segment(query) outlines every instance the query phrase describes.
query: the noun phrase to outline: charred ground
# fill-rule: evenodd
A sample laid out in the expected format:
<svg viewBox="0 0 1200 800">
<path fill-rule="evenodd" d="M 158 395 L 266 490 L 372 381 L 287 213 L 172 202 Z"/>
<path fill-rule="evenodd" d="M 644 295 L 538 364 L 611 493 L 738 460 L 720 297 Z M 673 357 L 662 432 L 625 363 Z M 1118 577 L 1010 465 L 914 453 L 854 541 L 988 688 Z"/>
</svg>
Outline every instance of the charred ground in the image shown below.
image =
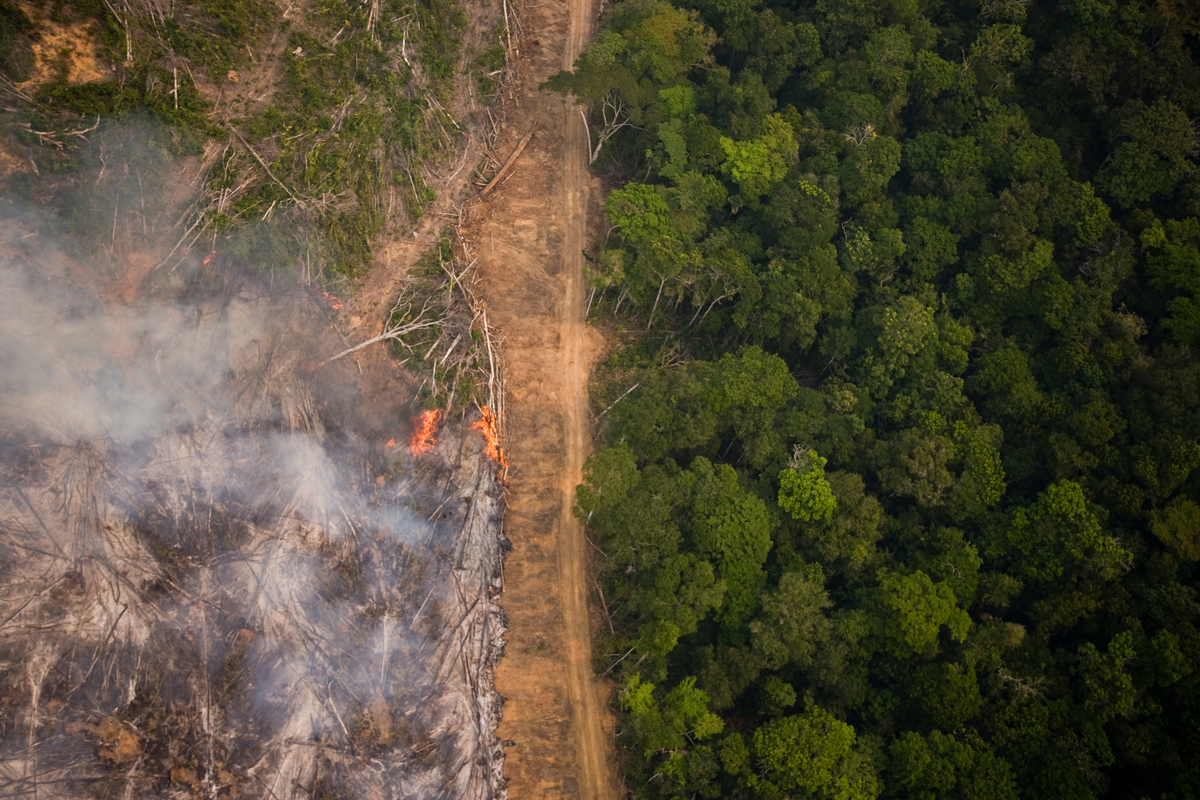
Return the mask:
<svg viewBox="0 0 1200 800">
<path fill-rule="evenodd" d="M 65 258 L 59 253 L 5 254 L 4 279 L 11 304 L 1 320 L 6 331 L 34 328 L 50 332 L 33 343 L 6 336 L 1 492 L 0 695 L 8 711 L 0 725 L 0 779 L 11 796 L 169 795 L 181 788 L 222 796 L 437 796 L 492 797 L 500 775 L 490 671 L 499 653 L 500 619 L 491 597 L 499 588 L 499 492 L 495 469 L 464 411 L 443 425 L 436 450 L 418 460 L 380 438 L 380 427 L 406 440 L 408 408 L 398 402 L 387 417 L 363 427 L 352 410 L 353 392 L 323 392 L 324 385 L 355 385 L 339 364 L 306 369 L 312 354 L 334 349 L 322 309 L 307 292 L 246 280 L 201 301 L 193 281 L 174 303 L 120 311 L 66 294 L 73 286 L 47 273 Z M 303 332 L 311 344 L 302 350 L 291 345 Z"/>
</svg>

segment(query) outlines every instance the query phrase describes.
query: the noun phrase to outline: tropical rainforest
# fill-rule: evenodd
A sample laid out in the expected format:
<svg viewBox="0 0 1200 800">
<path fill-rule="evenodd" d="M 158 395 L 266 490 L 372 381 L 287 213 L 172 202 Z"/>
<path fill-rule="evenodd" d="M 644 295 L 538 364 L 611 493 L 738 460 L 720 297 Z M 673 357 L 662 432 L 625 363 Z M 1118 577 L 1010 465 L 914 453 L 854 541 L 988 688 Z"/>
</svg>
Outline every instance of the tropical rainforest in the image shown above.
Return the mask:
<svg viewBox="0 0 1200 800">
<path fill-rule="evenodd" d="M 623 0 L 605 9 L 601 31 L 574 66 L 547 84 L 588 104 L 594 169 L 608 185 L 605 235 L 589 256 L 590 316 L 611 334 L 594 397 L 599 439 L 576 498 L 596 563 L 601 622 L 595 668 L 618 680 L 626 786 L 634 797 L 868 798 L 1194 798 L 1200 796 L 1200 572 L 1200 152 L 1200 9 L 1188 0 Z"/>
</svg>

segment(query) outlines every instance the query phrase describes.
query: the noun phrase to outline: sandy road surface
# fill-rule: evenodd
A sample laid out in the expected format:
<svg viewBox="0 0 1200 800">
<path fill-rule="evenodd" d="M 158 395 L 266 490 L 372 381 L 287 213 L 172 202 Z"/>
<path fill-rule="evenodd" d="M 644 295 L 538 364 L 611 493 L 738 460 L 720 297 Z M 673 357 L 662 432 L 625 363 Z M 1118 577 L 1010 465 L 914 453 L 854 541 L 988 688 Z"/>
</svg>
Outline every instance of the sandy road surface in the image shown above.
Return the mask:
<svg viewBox="0 0 1200 800">
<path fill-rule="evenodd" d="M 584 324 L 585 287 L 582 272 L 590 178 L 587 166 L 587 137 L 580 113 L 557 96 L 537 92 L 537 85 L 555 72 L 572 65 L 590 35 L 593 10 L 589 0 L 568 0 L 530 7 L 522 21 L 529 70 L 507 140 L 497 144 L 497 153 L 506 154 L 537 120 L 541 126 L 512 173 L 489 199 L 473 206 L 465 240 L 479 259 L 479 274 L 491 321 L 502 335 L 507 397 L 507 438 L 510 467 L 505 528 L 514 546 L 505 564 L 505 590 L 501 600 L 509 624 L 508 645 L 497 671 L 497 688 L 506 699 L 498 736 L 507 741 L 505 770 L 512 800 L 570 797 L 595 800 L 619 797 L 619 784 L 610 762 L 613 721 L 605 700 L 605 688 L 592 671 L 586 542 L 570 510 L 590 443 L 587 384 L 599 337 Z"/>
<path fill-rule="evenodd" d="M 566 112 L 560 193 L 564 217 L 563 271 L 564 295 L 560 326 L 560 365 L 563 382 L 561 399 L 565 420 L 566 448 L 562 477 L 562 507 L 559 519 L 559 563 L 567 648 L 567 683 L 574 718 L 581 796 L 593 800 L 617 796 L 616 787 L 609 774 L 606 750 L 608 742 L 600 721 L 600 701 L 591 664 L 591 646 L 587 602 L 587 566 L 582 526 L 571 513 L 575 486 L 579 484 L 590 441 L 587 381 L 591 367 L 585 340 L 585 320 L 582 252 L 585 242 L 588 178 L 586 162 L 590 144 L 582 116 L 569 108 Z M 562 67 L 572 67 L 590 33 L 590 4 L 583 0 L 571 0 L 570 24 Z"/>
</svg>

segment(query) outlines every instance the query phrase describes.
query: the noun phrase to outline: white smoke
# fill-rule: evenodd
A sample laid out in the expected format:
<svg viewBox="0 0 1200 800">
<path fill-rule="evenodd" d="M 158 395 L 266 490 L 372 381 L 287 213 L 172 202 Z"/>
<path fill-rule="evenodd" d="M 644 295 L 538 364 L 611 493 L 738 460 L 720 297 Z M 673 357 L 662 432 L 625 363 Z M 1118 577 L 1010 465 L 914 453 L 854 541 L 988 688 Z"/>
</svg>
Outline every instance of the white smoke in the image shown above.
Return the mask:
<svg viewBox="0 0 1200 800">
<path fill-rule="evenodd" d="M 180 791 L 285 798 L 382 786 L 381 775 L 422 797 L 459 784 L 481 797 L 492 795 L 459 729 L 488 740 L 477 719 L 430 719 L 420 700 L 435 695 L 446 648 L 427 639 L 443 605 L 453 617 L 466 599 L 449 586 L 437 530 L 414 511 L 424 490 L 353 428 L 353 409 L 329 403 L 328 384 L 348 379 L 336 366 L 315 374 L 307 365 L 323 361 L 339 345 L 309 292 L 227 274 L 217 290 L 197 289 L 207 273 L 180 271 L 171 290 L 134 306 L 106 299 L 77 280 L 87 260 L 40 237 L 14 237 L 45 222 L 29 216 L 0 225 L 0 261 L 0 685 L 23 711 L 0 724 L 0 782 L 6 795 L 41 797 L 94 796 L 99 785 L 126 796 L 168 796 Z M 451 513 L 465 518 L 469 495 L 437 499 Z M 380 766 L 364 778 L 358 774 L 367 757 Z M 481 617 L 483 629 L 498 639 L 498 626 Z M 486 574 L 471 596 L 487 597 Z"/>
</svg>

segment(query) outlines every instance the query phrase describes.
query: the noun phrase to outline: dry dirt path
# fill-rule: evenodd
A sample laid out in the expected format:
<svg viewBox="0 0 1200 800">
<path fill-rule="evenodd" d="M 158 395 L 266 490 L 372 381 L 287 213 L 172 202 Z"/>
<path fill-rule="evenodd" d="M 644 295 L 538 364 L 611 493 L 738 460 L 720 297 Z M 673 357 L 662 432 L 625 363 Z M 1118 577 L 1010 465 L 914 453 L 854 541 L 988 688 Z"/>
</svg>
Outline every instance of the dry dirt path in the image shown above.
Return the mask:
<svg viewBox="0 0 1200 800">
<path fill-rule="evenodd" d="M 608 686 L 594 676 L 591 660 L 587 551 L 583 530 L 570 511 L 590 444 L 588 380 L 600 338 L 584 322 L 585 287 L 582 272 L 591 178 L 587 166 L 587 137 L 580 113 L 557 96 L 539 93 L 536 85 L 559 70 L 571 66 L 588 39 L 594 12 L 590 0 L 568 0 L 529 7 L 521 22 L 528 69 L 506 139 L 497 144 L 497 153 L 506 154 L 536 121 L 541 126 L 514 169 L 490 198 L 473 205 L 464 240 L 479 260 L 479 276 L 491 322 L 502 336 L 507 398 L 506 438 L 510 465 L 505 528 L 514 546 L 505 564 L 505 590 L 501 600 L 509 624 L 508 645 L 497 671 L 497 689 L 506 699 L 498 737 L 507 741 L 505 770 L 511 799 L 577 797 L 586 800 L 608 800 L 621 794 L 611 760 L 613 721 L 606 702 Z"/>
</svg>

